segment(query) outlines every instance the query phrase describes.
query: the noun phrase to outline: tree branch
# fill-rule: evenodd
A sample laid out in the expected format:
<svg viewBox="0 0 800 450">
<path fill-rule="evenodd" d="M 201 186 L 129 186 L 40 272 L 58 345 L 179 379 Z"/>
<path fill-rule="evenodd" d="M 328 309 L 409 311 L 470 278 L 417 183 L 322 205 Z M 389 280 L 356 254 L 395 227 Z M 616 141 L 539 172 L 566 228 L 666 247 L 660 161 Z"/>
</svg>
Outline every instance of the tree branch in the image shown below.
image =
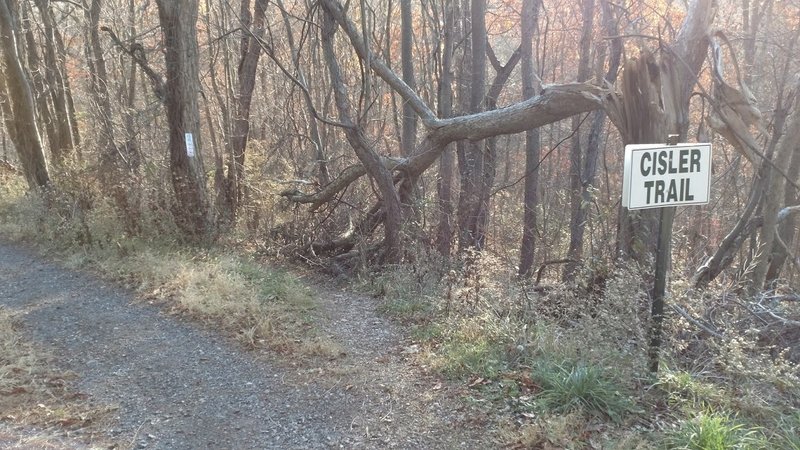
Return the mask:
<svg viewBox="0 0 800 450">
<path fill-rule="evenodd" d="M 150 80 L 154 93 L 159 100 L 163 103 L 165 100 L 165 86 L 162 77 L 151 68 L 148 63 L 144 54 L 143 47 L 139 44 L 134 44 L 129 48 L 125 46 L 112 29 L 103 25 L 99 30 L 107 32 L 116 45 L 122 50 L 133 58 Z"/>
<path fill-rule="evenodd" d="M 565 119 L 573 115 L 601 109 L 604 90 L 596 86 L 580 83 L 546 86 L 540 95 L 504 108 L 442 120 L 437 120 L 438 126 L 428 133 L 418 146 L 413 157 L 402 160 L 391 160 L 396 163 L 386 169 L 399 171 L 410 177 L 418 176 L 434 163 L 448 144 L 463 139 L 478 140 L 494 136 L 521 132 Z M 366 173 L 363 166 L 357 165 L 347 169 L 336 179 L 316 194 L 305 194 L 295 191 L 286 191 L 280 194 L 292 200 L 302 203 L 312 203 L 314 209 L 323 203 L 332 199 L 335 194 Z"/>
<path fill-rule="evenodd" d="M 334 19 L 342 28 L 347 35 L 358 56 L 364 61 L 368 60 L 370 66 L 375 73 L 395 90 L 416 112 L 427 126 L 434 125 L 437 119 L 434 113 L 416 92 L 412 89 L 386 65 L 386 63 L 370 52 L 368 56 L 367 48 L 360 34 L 353 23 L 348 19 L 344 10 L 337 0 L 321 0 L 321 4 L 325 10 L 331 14 Z"/>
</svg>

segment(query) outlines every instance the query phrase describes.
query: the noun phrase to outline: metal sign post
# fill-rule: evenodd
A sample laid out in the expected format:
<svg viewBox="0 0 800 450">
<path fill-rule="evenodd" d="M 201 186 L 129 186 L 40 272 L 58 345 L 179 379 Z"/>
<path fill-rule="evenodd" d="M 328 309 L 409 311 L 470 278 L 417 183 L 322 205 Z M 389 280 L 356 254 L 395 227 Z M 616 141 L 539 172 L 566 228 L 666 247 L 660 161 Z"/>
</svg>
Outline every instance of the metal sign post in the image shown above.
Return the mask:
<svg viewBox="0 0 800 450">
<path fill-rule="evenodd" d="M 651 320 L 649 347 L 650 372 L 658 373 L 659 361 L 659 356 L 663 331 L 664 301 L 666 293 L 667 275 L 671 261 L 671 246 L 672 230 L 675 214 L 676 206 L 661 208 L 660 214 L 659 233 L 655 265 L 655 277 L 652 295 Z M 669 135 L 667 145 L 673 146 L 677 144 L 678 135 Z"/>
<path fill-rule="evenodd" d="M 660 216 L 659 233 L 655 266 L 655 276 L 652 294 L 651 323 L 649 345 L 649 352 L 650 372 L 658 372 L 659 362 L 659 355 L 663 333 L 664 301 L 666 293 L 667 275 L 671 260 L 671 248 L 672 228 L 675 215 L 676 207 L 666 207 L 661 209 Z"/>
<path fill-rule="evenodd" d="M 664 311 L 668 271 L 671 263 L 671 247 L 672 229 L 677 205 L 695 205 L 708 203 L 710 191 L 711 144 L 678 144 L 678 135 L 668 135 L 667 146 L 646 144 L 630 145 L 626 146 L 624 175 L 623 180 L 623 206 L 632 210 L 638 209 L 661 208 L 655 267 L 655 277 L 652 293 L 651 326 L 649 332 L 649 367 L 652 372 L 658 372 L 660 349 L 662 342 Z"/>
</svg>

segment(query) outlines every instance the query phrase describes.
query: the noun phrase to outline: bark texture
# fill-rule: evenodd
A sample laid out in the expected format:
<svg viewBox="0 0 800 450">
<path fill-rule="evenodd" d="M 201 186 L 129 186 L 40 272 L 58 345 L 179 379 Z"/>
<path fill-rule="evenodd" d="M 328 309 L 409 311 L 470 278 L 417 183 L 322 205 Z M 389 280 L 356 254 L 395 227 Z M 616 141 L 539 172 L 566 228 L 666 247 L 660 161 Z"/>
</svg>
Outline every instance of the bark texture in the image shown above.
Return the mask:
<svg viewBox="0 0 800 450">
<path fill-rule="evenodd" d="M 165 46 L 166 79 L 165 88 L 165 103 L 169 128 L 169 150 L 171 175 L 177 203 L 174 213 L 178 225 L 187 237 L 194 239 L 206 239 L 210 233 L 209 208 L 203 164 L 198 102 L 199 89 L 196 26 L 198 15 L 198 0 L 157 0 L 159 15 Z M 190 135 L 193 142 L 193 155 L 189 154 L 187 147 L 187 135 Z"/>
<path fill-rule="evenodd" d="M 237 210 L 244 197 L 243 184 L 244 186 L 246 149 L 250 131 L 250 111 L 256 78 L 256 72 L 262 51 L 262 40 L 265 30 L 265 16 L 268 0 L 256 0 L 251 29 L 243 31 L 241 51 L 241 59 L 237 70 L 238 74 L 238 91 L 234 99 L 234 113 L 231 123 L 230 147 L 229 151 L 232 156 L 229 160 L 225 185 L 225 204 L 223 208 L 231 222 L 235 220 Z M 243 14 L 249 14 L 249 1 L 244 0 L 242 4 Z"/>
</svg>

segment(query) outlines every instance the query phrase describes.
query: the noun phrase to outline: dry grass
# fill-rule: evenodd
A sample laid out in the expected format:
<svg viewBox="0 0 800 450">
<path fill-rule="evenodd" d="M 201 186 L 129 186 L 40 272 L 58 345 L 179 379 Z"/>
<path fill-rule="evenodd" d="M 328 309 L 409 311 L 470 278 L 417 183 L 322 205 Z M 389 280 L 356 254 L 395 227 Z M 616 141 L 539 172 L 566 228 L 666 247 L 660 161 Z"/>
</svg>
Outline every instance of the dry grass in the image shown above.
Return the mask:
<svg viewBox="0 0 800 450">
<path fill-rule="evenodd" d="M 50 207 L 46 207 L 39 196 L 26 192 L 20 178 L 5 177 L 0 174 L 0 233 L 9 238 L 30 243 L 54 256 L 59 256 L 67 267 L 92 270 L 104 277 L 122 282 L 148 301 L 159 303 L 170 309 L 232 334 L 248 347 L 262 347 L 299 356 L 337 357 L 342 351 L 336 343 L 316 332 L 313 322 L 316 304 L 311 292 L 289 274 L 265 266 L 239 252 L 227 250 L 220 245 L 204 248 L 183 246 L 177 237 L 169 232 L 169 225 L 154 217 L 155 211 L 142 219 L 143 225 L 151 228 L 141 230 L 140 236 L 128 236 L 117 214 L 97 195 L 93 194 L 91 183 L 78 197 L 92 198 L 90 210 L 80 211 L 80 199 L 67 192 L 51 194 Z"/>
<path fill-rule="evenodd" d="M 304 356 L 336 357 L 342 350 L 334 343 L 316 333 L 313 322 L 316 306 L 315 300 L 309 290 L 290 275 L 278 270 L 265 268 L 255 261 L 230 255 L 215 255 L 199 250 L 188 252 L 176 249 L 160 250 L 139 246 L 124 251 L 124 256 L 116 252 L 107 253 L 93 261 L 93 267 L 103 267 L 106 274 L 125 281 L 146 299 L 163 303 L 174 311 L 184 313 L 209 325 L 229 331 L 247 346 L 269 348 L 277 351 Z"/>
<path fill-rule="evenodd" d="M 72 389 L 73 374 L 59 370 L 53 363 L 50 355 L 28 342 L 24 341 L 18 332 L 13 317 L 4 309 L 0 307 L 0 408 L 2 421 L 24 429 L 24 436 L 16 437 L 38 448 L 48 448 L 47 443 L 57 441 L 67 435 L 81 440 L 84 445 L 108 445 L 99 435 L 111 411 L 111 407 L 94 405 L 88 402 L 84 396 Z M 6 434 L 4 446 L 13 443 Z"/>
</svg>

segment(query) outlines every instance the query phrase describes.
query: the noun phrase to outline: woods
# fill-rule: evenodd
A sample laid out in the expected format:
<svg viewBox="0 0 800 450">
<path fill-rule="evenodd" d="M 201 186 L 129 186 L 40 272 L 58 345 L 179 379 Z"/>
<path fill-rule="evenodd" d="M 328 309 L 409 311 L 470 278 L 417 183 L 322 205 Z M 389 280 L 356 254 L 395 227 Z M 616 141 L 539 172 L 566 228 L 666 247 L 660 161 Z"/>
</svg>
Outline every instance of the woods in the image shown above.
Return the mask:
<svg viewBox="0 0 800 450">
<path fill-rule="evenodd" d="M 563 278 L 568 281 L 579 267 L 630 259 L 646 266 L 653 254 L 660 211 L 632 212 L 613 206 L 619 195 L 619 156 L 624 143 L 662 143 L 668 134 L 677 133 L 683 141 L 710 140 L 717 146 L 715 200 L 701 213 L 705 219 L 678 225 L 696 254 L 679 267 L 703 286 L 731 267 L 754 266 L 748 284 L 757 291 L 780 277 L 786 264 L 796 265 L 793 214 L 778 225 L 778 212 L 797 198 L 797 123 L 795 111 L 797 14 L 791 6 L 767 1 L 725 6 L 698 0 L 685 9 L 655 2 L 651 7 L 671 13 L 671 20 L 648 13 L 642 2 L 621 5 L 592 0 L 561 10 L 540 1 L 521 2 L 518 15 L 505 4 L 448 1 L 419 4 L 343 6 L 334 0 L 308 5 L 242 1 L 240 5 L 187 2 L 138 5 L 86 0 L 79 4 L 43 1 L 3 3 L 4 130 L 16 152 L 6 162 L 19 161 L 30 187 L 50 186 L 53 173 L 67 177 L 75 164 L 96 169 L 106 195 L 129 222 L 130 233 L 145 232 L 137 225 L 156 196 L 186 239 L 209 241 L 231 232 L 242 218 L 253 236 L 279 229 L 302 257 L 318 258 L 315 248 L 351 268 L 365 257 L 379 264 L 409 260 L 409 248 L 430 246 L 449 258 L 472 249 L 502 254 L 525 279 L 537 264 L 564 259 Z M 579 32 L 552 31 L 555 23 L 572 24 Z M 303 227 L 283 211 L 305 217 Z M 312 209 L 281 203 L 277 196 Z M 168 136 L 168 145 L 155 145 L 160 136 Z M 757 64 L 770 53 L 772 64 Z M 147 79 L 151 89 L 136 88 Z"/>
<path fill-rule="evenodd" d="M 21 235 L 109 258 L 130 258 L 144 248 L 168 248 L 191 253 L 217 249 L 300 265 L 366 285 L 406 324 L 444 374 L 471 379 L 470 389 L 512 373 L 523 391 L 532 375 L 543 390 L 549 377 L 585 367 L 625 367 L 623 378 L 645 412 L 675 398 L 651 400 L 641 387 L 646 371 L 647 326 L 659 244 L 670 270 L 665 308 L 665 363 L 656 387 L 672 374 L 704 366 L 732 390 L 738 379 L 769 380 L 753 389 L 781 406 L 796 405 L 797 398 L 775 386 L 800 363 L 798 296 L 800 179 L 800 9 L 793 1 L 527 0 L 316 1 L 212 0 L 0 0 L 0 114 L 0 179 L 3 183 L 0 217 Z M 630 210 L 621 205 L 624 147 L 628 144 L 665 144 L 669 136 L 712 145 L 710 202 L 702 206 Z M 249 338 L 271 326 L 264 317 L 250 320 Z M 549 338 L 565 342 L 560 358 L 548 358 Z M 727 412 L 734 401 L 707 400 Z M 689 416 L 676 413 L 672 425 Z"/>
<path fill-rule="evenodd" d="M 769 1 L 727 5 L 695 0 L 685 9 L 669 4 L 633 2 L 629 5 L 587 0 L 564 10 L 533 0 L 515 6 L 479 1 L 389 5 L 360 4 L 344 7 L 335 0 L 309 5 L 242 1 L 240 5 L 191 2 L 145 4 L 86 1 L 79 4 L 43 1 L 3 3 L 4 122 L 16 155 L 6 162 L 19 162 L 31 188 L 51 185 L 53 173 L 67 178 L 77 163 L 92 172 L 127 223 L 129 233 L 147 233 L 138 226 L 150 208 L 165 208 L 182 236 L 190 241 L 214 241 L 246 221 L 250 236 L 280 232 L 296 254 L 357 269 L 359 264 L 409 261 L 416 249 L 428 246 L 457 259 L 472 249 L 502 255 L 524 279 L 540 264 L 562 259 L 565 282 L 581 267 L 613 264 L 621 258 L 647 266 L 655 251 L 653 236 L 661 219 L 659 210 L 634 212 L 618 207 L 621 149 L 627 143 L 662 143 L 673 132 L 684 141 L 712 141 L 716 147 L 715 199 L 698 220 L 677 225 L 695 254 L 677 267 L 704 286 L 730 267 L 754 267 L 748 283 L 756 291 L 779 279 L 786 264 L 796 265 L 793 214 L 778 225 L 778 212 L 797 196 L 796 70 L 797 10 Z M 555 31 L 557 24 L 571 24 L 578 32 Z M 770 54 L 771 65 L 756 63 Z"/>
</svg>

